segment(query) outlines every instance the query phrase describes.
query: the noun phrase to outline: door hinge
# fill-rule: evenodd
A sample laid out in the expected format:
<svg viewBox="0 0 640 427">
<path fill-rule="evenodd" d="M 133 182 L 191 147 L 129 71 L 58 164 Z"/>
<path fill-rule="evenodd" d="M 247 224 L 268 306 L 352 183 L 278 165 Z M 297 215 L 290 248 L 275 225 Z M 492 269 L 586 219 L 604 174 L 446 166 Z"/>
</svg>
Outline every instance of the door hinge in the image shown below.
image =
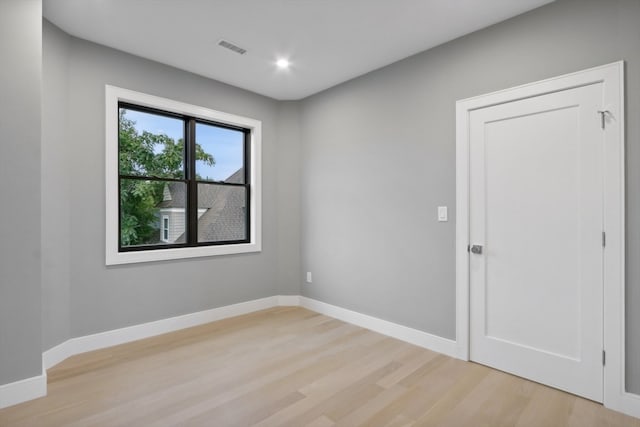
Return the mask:
<svg viewBox="0 0 640 427">
<path fill-rule="evenodd" d="M 606 234 L 603 230 L 602 235 L 602 247 L 605 247 L 606 245 Z"/>
<path fill-rule="evenodd" d="M 470 251 L 471 246 L 469 244 L 467 247 L 467 252 L 471 252 Z"/>
<path fill-rule="evenodd" d="M 604 349 L 602 352 L 602 365 L 605 366 L 606 362 L 606 353 Z"/>
<path fill-rule="evenodd" d="M 606 116 L 611 113 L 610 112 L 609 110 L 598 110 L 597 113 L 600 114 L 601 118 L 601 128 L 604 129 L 605 129 L 606 121 Z"/>
</svg>

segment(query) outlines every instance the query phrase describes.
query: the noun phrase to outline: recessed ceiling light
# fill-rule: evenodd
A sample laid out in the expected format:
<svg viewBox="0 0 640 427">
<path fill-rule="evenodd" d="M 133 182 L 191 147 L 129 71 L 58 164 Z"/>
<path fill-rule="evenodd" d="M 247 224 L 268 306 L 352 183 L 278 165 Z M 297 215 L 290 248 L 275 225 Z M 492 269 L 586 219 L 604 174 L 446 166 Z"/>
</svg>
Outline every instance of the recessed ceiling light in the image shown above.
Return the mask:
<svg viewBox="0 0 640 427">
<path fill-rule="evenodd" d="M 282 58 L 277 60 L 276 65 L 281 69 L 288 69 L 290 65 L 290 62 L 286 59 Z"/>
</svg>

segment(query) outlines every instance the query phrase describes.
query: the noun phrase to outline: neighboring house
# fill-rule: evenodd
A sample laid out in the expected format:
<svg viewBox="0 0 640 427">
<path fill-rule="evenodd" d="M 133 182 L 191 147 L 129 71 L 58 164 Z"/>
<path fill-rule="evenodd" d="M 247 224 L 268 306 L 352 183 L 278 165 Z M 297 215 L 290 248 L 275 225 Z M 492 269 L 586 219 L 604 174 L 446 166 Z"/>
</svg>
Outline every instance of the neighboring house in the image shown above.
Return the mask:
<svg viewBox="0 0 640 427">
<path fill-rule="evenodd" d="M 210 184 L 198 184 L 198 242 L 246 240 L 246 202 L 245 191 L 243 187 L 229 186 Z M 173 182 L 165 185 L 162 202 L 158 203 L 160 227 L 160 241 L 168 243 L 182 243 L 186 242 L 185 227 L 186 187 L 183 183 Z M 229 183 L 242 183 L 245 169 L 241 168 L 223 181 Z"/>
</svg>

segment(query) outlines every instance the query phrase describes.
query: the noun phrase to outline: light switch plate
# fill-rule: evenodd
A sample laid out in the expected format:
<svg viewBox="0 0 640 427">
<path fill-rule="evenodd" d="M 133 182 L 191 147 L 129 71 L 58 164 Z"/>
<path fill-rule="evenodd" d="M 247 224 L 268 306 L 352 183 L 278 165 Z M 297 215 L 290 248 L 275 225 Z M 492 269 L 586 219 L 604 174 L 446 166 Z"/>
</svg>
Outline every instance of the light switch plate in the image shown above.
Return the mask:
<svg viewBox="0 0 640 427">
<path fill-rule="evenodd" d="M 448 220 L 448 210 L 447 206 L 439 206 L 438 209 L 438 221 L 443 222 L 449 221 Z"/>
</svg>

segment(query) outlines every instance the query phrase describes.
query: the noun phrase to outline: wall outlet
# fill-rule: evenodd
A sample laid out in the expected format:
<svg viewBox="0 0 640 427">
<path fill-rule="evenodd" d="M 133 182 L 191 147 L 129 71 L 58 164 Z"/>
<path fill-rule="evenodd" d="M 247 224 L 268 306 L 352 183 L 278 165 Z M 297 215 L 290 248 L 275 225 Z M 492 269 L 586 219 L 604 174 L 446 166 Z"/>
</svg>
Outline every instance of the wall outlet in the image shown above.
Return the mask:
<svg viewBox="0 0 640 427">
<path fill-rule="evenodd" d="M 311 272 L 307 272 L 306 275 L 306 282 L 308 283 L 312 283 L 312 274 Z"/>
</svg>

